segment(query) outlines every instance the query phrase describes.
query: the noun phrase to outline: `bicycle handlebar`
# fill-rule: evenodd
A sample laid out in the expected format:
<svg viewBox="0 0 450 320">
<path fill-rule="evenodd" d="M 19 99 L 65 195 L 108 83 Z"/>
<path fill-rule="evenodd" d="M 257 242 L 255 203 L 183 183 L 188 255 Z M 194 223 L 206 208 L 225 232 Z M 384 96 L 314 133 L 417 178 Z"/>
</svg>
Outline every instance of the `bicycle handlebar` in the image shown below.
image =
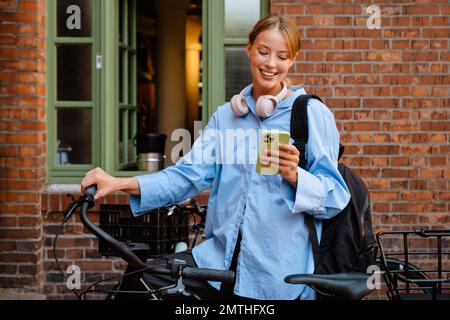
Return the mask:
<svg viewBox="0 0 450 320">
<path fill-rule="evenodd" d="M 132 252 L 128 246 L 111 236 L 95 224 L 90 221 L 87 214 L 88 209 L 94 206 L 94 197 L 97 191 L 96 184 L 85 188 L 83 195 L 80 199 L 81 204 L 80 213 L 80 217 L 83 224 L 98 238 L 103 240 L 123 259 L 134 269 L 146 269 L 150 272 L 165 274 L 170 274 L 174 276 L 177 274 L 177 270 L 173 270 L 169 268 L 153 267 L 153 268 L 141 260 L 137 255 Z M 232 271 L 214 269 L 202 268 L 183 267 L 182 272 L 182 276 L 187 279 L 192 279 L 206 281 L 218 281 L 226 283 L 233 283 L 236 274 Z"/>
</svg>

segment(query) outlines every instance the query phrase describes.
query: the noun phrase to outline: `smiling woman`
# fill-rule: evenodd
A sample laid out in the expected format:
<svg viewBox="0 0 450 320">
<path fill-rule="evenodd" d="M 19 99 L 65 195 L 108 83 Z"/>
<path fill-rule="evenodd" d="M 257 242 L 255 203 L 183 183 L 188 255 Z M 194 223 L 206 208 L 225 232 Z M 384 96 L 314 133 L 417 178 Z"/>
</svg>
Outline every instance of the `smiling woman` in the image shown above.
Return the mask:
<svg viewBox="0 0 450 320">
<path fill-rule="evenodd" d="M 312 299 L 316 296 L 311 289 L 302 285 L 287 284 L 283 280 L 287 274 L 314 273 L 314 263 L 309 234 L 304 221 L 305 212 L 322 219 L 331 218 L 348 204 L 349 196 L 348 190 L 337 168 L 339 137 L 333 116 L 326 106 L 315 100 L 308 107 L 309 126 L 311 138 L 307 148 L 308 172 L 299 167 L 299 151 L 291 143 L 278 143 L 279 148 L 265 157 L 270 168 L 275 167 L 279 173 L 268 176 L 259 173 L 254 162 L 245 159 L 239 163 L 222 163 L 216 159 L 225 152 L 220 136 L 225 137 L 227 145 L 237 140 L 236 146 L 247 145 L 259 145 L 248 139 L 259 140 L 258 136 L 234 135 L 228 140 L 226 132 L 230 130 L 248 132 L 264 130 L 289 132 L 292 105 L 297 97 L 306 93 L 302 87 L 286 85 L 286 76 L 296 59 L 300 38 L 297 28 L 285 17 L 278 15 L 270 15 L 257 22 L 250 34 L 246 51 L 251 70 L 252 82 L 230 101 L 219 107 L 209 120 L 207 126 L 190 151 L 175 165 L 156 173 L 128 179 L 110 177 L 99 169 L 88 173 L 82 183 L 82 188 L 95 183 L 102 197 L 115 191 L 121 190 L 131 193 L 130 203 L 133 214 L 137 216 L 153 209 L 182 201 L 210 188 L 205 234 L 206 239 L 191 250 L 174 254 L 187 256 L 194 267 L 236 271 L 236 282 L 230 285 L 217 283 L 197 282 L 187 289 L 203 298 L 260 299 Z M 170 284 L 158 278 L 148 278 L 149 283 L 156 288 Z M 243 148 L 231 148 L 229 156 L 233 159 Z M 164 263 L 166 257 L 151 262 Z M 251 157 L 251 151 L 243 157 Z M 210 136 L 210 131 L 218 133 Z"/>
<path fill-rule="evenodd" d="M 273 15 L 265 19 L 259 21 L 255 26 L 249 36 L 249 42 L 247 48 L 247 54 L 250 61 L 254 88 L 254 98 L 256 99 L 263 94 L 269 94 L 273 95 L 281 90 L 280 80 L 286 78 L 287 73 L 294 63 L 300 48 L 300 38 L 299 33 L 295 25 L 289 19 L 280 19 L 279 16 Z"/>
</svg>

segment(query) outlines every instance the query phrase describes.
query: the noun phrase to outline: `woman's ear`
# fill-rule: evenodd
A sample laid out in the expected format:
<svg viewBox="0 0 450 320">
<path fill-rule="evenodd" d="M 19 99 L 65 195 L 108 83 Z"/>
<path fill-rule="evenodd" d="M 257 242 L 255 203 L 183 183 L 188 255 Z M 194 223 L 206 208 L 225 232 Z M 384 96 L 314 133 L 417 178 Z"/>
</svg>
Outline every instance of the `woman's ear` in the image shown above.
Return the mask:
<svg viewBox="0 0 450 320">
<path fill-rule="evenodd" d="M 246 48 L 247 57 L 250 58 L 250 55 L 251 45 L 249 41 Z"/>
</svg>

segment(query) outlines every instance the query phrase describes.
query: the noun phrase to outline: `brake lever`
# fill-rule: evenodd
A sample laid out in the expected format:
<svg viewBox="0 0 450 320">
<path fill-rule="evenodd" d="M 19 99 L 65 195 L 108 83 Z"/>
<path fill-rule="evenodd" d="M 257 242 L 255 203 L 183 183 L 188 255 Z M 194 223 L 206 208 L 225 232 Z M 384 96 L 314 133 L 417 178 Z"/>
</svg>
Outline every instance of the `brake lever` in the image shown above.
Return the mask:
<svg viewBox="0 0 450 320">
<path fill-rule="evenodd" d="M 181 294 L 185 296 L 191 296 L 191 293 L 190 293 L 185 290 L 185 286 L 183 282 L 183 276 L 182 278 L 183 269 L 187 264 L 185 260 L 178 259 L 174 258 L 169 258 L 168 263 L 171 267 L 173 273 L 175 273 L 176 271 L 177 277 L 176 284 L 161 288 L 159 290 L 162 295 L 177 294 Z"/>
</svg>

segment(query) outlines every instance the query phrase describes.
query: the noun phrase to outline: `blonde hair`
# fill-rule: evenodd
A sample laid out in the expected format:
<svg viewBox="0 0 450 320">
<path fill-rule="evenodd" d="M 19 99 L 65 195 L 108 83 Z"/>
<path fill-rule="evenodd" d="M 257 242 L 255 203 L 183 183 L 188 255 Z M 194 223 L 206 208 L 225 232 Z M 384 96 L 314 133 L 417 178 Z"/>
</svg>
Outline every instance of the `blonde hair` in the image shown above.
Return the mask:
<svg viewBox="0 0 450 320">
<path fill-rule="evenodd" d="M 277 28 L 284 37 L 289 49 L 290 59 L 295 59 L 296 54 L 300 49 L 300 35 L 299 31 L 296 26 L 292 21 L 281 15 L 277 14 L 271 14 L 259 20 L 255 25 L 252 30 L 249 34 L 248 39 L 251 46 L 254 42 L 258 34 L 268 29 Z"/>
</svg>

